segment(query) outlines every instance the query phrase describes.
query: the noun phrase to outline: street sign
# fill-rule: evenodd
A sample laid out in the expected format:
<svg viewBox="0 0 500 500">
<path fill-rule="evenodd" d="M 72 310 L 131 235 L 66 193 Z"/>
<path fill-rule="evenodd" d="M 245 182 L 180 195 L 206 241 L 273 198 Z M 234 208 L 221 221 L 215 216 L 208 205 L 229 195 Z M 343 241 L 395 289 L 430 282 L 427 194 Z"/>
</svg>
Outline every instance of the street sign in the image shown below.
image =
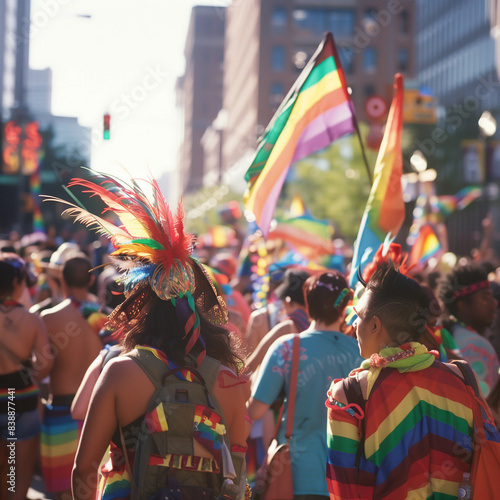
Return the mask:
<svg viewBox="0 0 500 500">
<path fill-rule="evenodd" d="M 384 99 L 380 96 L 376 95 L 371 95 L 373 96 L 368 97 L 365 103 L 365 112 L 368 118 L 372 120 L 376 120 L 380 119 L 386 115 L 387 111 L 387 105 Z"/>
</svg>

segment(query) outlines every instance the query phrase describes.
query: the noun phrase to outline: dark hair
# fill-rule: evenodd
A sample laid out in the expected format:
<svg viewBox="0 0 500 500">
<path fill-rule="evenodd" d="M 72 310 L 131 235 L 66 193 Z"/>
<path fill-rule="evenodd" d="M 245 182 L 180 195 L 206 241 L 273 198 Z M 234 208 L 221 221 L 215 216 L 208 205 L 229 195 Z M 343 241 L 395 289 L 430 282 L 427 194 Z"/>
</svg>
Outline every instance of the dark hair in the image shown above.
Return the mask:
<svg viewBox="0 0 500 500">
<path fill-rule="evenodd" d="M 439 292 L 439 297 L 450 314 L 456 316 L 458 309 L 458 302 L 462 300 L 467 303 L 471 303 L 472 299 L 473 293 L 457 297 L 455 296 L 455 292 L 460 290 L 462 288 L 488 279 L 487 274 L 481 266 L 472 264 L 470 265 L 458 266 L 442 280 Z"/>
<path fill-rule="evenodd" d="M 132 350 L 136 345 L 148 345 L 159 349 L 164 352 L 166 356 L 178 365 L 192 364 L 186 358 L 184 351 L 188 338 L 183 338 L 185 331 L 179 326 L 175 307 L 170 300 L 166 301 L 157 297 L 155 293 L 151 292 L 147 301 L 147 312 L 144 320 L 139 328 L 130 328 L 121 340 L 120 344 L 128 351 Z M 198 311 L 200 322 L 200 331 L 206 346 L 206 354 L 222 362 L 221 363 L 238 372 L 243 363 L 231 344 L 229 332 L 226 328 L 214 324 Z M 198 347 L 198 353 L 200 344 L 198 341 L 194 348 Z"/>
<path fill-rule="evenodd" d="M 90 285 L 91 277 L 91 265 L 90 261 L 87 257 L 79 256 L 68 259 L 64 264 L 62 273 L 64 281 L 68 287 L 85 288 Z"/>
<path fill-rule="evenodd" d="M 351 294 L 345 277 L 339 271 L 331 271 L 331 272 L 310 276 L 306 281 L 303 287 L 305 302 L 309 317 L 315 320 L 321 321 L 329 325 L 335 322 L 339 319 L 340 315 L 350 298 Z M 340 303 L 336 306 L 335 303 L 342 291 L 344 296 L 340 299 Z"/>
<path fill-rule="evenodd" d="M 392 340 L 399 345 L 411 341 L 417 341 L 426 328 L 432 311 L 430 296 L 415 280 L 399 272 L 391 261 L 379 264 L 367 285 L 367 289 L 372 292 L 366 308 L 366 317 L 378 316 Z"/>
<path fill-rule="evenodd" d="M 14 292 L 14 280 L 16 279 L 20 282 L 27 279 L 26 263 L 16 254 L 8 252 L 0 254 L 0 297 L 8 297 Z"/>
<path fill-rule="evenodd" d="M 283 300 L 289 297 L 294 302 L 300 305 L 304 306 L 305 304 L 303 290 L 303 286 L 305 282 L 310 275 L 308 272 L 301 270 L 291 268 L 286 270 L 283 281 L 275 290 L 275 294 L 278 299 Z"/>
<path fill-rule="evenodd" d="M 495 385 L 491 390 L 487 397 L 486 396 L 486 400 L 488 404 L 493 410 L 497 411 L 499 410 L 500 398 L 500 379 L 498 379 Z"/>
<path fill-rule="evenodd" d="M 438 271 L 433 271 L 429 273 L 428 273 L 426 278 L 428 285 L 433 291 L 437 288 L 439 284 L 439 280 L 441 279 L 441 273 Z"/>
</svg>

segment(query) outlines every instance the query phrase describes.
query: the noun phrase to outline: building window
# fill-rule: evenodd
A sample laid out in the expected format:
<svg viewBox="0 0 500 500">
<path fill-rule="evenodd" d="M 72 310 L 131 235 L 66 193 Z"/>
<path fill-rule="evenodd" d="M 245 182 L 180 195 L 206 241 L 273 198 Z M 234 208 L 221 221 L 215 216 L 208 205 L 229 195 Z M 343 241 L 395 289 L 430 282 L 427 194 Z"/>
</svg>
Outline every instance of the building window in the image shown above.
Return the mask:
<svg viewBox="0 0 500 500">
<path fill-rule="evenodd" d="M 355 15 L 354 10 L 339 10 L 341 9 L 328 12 L 325 18 L 326 22 L 325 31 L 330 31 L 336 36 L 349 36 L 353 35 L 354 31 L 355 19 Z"/>
<path fill-rule="evenodd" d="M 312 32 L 316 34 L 323 33 L 324 20 L 323 11 L 319 10 L 303 9 L 298 9 L 293 12 L 293 17 L 295 22 L 297 26 L 303 30 Z"/>
<path fill-rule="evenodd" d="M 272 49 L 272 53 L 271 55 L 272 59 L 271 63 L 273 71 L 283 71 L 285 67 L 285 50 L 283 46 L 274 46 Z"/>
<path fill-rule="evenodd" d="M 375 94 L 375 86 L 373 85 L 365 85 L 363 88 L 363 92 L 365 97 L 369 97 Z"/>
<path fill-rule="evenodd" d="M 285 89 L 283 83 L 279 82 L 274 82 L 271 87 L 271 91 L 270 102 L 273 107 L 277 108 L 283 100 L 284 96 Z"/>
<path fill-rule="evenodd" d="M 368 47 L 364 49 L 363 54 L 363 70 L 368 73 L 374 73 L 376 69 L 376 50 L 372 47 Z"/>
<path fill-rule="evenodd" d="M 355 14 L 353 9 L 294 9 L 292 16 L 295 24 L 299 29 L 310 32 L 312 35 L 323 36 L 325 31 L 330 31 L 336 36 L 352 36 L 354 32 Z"/>
<path fill-rule="evenodd" d="M 362 22 L 365 33 L 371 36 L 377 36 L 380 32 L 381 28 L 378 22 L 377 17 L 377 10 L 372 8 L 370 9 L 366 9 L 363 15 Z"/>
<path fill-rule="evenodd" d="M 405 10 L 403 10 L 400 15 L 400 23 L 401 33 L 404 34 L 409 34 L 410 30 L 410 25 L 409 12 Z"/>
<path fill-rule="evenodd" d="M 397 63 L 397 67 L 399 71 L 406 71 L 408 68 L 408 53 L 407 49 L 402 48 L 398 49 Z"/>
<path fill-rule="evenodd" d="M 277 7 L 273 9 L 271 16 L 271 22 L 272 32 L 275 34 L 282 34 L 285 30 L 287 22 L 287 14 L 285 8 L 281 7 Z"/>
<path fill-rule="evenodd" d="M 345 74 L 352 74 L 354 71 L 354 49 L 347 47 L 339 47 L 338 53 L 339 53 L 340 62 Z"/>
</svg>

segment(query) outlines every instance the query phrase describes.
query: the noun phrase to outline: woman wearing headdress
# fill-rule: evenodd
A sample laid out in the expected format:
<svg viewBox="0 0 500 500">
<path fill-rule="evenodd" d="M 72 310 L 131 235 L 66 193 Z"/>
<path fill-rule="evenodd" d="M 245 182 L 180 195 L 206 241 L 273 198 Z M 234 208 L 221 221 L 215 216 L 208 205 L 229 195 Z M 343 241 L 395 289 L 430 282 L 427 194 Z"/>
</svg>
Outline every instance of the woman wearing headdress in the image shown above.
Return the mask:
<svg viewBox="0 0 500 500">
<path fill-rule="evenodd" d="M 111 460 L 102 468 L 101 499 L 128 498 L 131 490 L 130 470 L 134 471 L 133 456 L 138 443 L 138 437 L 148 406 L 156 388 L 149 375 L 162 364 L 165 372 L 190 381 L 189 373 L 201 373 L 210 392 L 221 405 L 233 459 L 241 454 L 241 461 L 234 464 L 236 469 L 242 464 L 249 427 L 246 417 L 247 382 L 239 376 L 241 362 L 232 345 L 229 332 L 223 326 L 227 321 L 227 311 L 201 264 L 192 257 L 193 237 L 184 232 L 183 221 L 184 215 L 181 204 L 173 217 L 155 181 L 149 181 L 154 195 L 149 200 L 135 179 L 130 186 L 112 177 L 91 172 L 93 180 L 73 179 L 67 186 L 83 186 L 86 192 L 99 196 L 106 206 L 105 212 L 113 211 L 123 224 L 119 227 L 74 205 L 67 212 L 89 225 L 97 225 L 101 233 L 109 235 L 115 249 L 111 255 L 124 271 L 125 299 L 109 316 L 109 324 L 119 338 L 124 353 L 106 364 L 98 380 L 92 395 L 75 461 L 72 486 L 74 499 L 95 498 L 97 468 L 109 444 Z M 191 476 L 196 484 L 208 484 L 221 465 L 206 440 L 203 445 L 193 439 L 194 457 L 184 457 L 162 469 L 177 478 L 180 485 L 188 483 Z M 186 461 L 213 464 L 212 468 L 195 471 L 186 466 Z M 173 457 L 164 456 L 165 463 Z"/>
<path fill-rule="evenodd" d="M 303 292 L 307 312 L 312 321 L 311 326 L 300 333 L 300 354 L 294 419 L 290 448 L 292 464 L 294 498 L 309 498 L 326 499 L 328 495 L 324 464 L 327 456 L 326 435 L 326 412 L 321 409 L 325 403 L 323 390 L 328 388 L 333 378 L 344 377 L 361 363 L 356 341 L 340 332 L 341 325 L 344 320 L 344 310 L 351 297 L 345 276 L 336 271 L 308 277 L 303 285 Z M 279 338 L 270 347 L 263 361 L 256 380 L 252 387 L 252 396 L 249 401 L 249 416 L 255 420 L 261 418 L 279 396 L 283 387 L 286 394 L 285 405 L 278 435 L 278 444 L 286 443 L 285 424 L 288 412 L 288 396 L 291 392 L 291 367 L 294 333 Z"/>
</svg>

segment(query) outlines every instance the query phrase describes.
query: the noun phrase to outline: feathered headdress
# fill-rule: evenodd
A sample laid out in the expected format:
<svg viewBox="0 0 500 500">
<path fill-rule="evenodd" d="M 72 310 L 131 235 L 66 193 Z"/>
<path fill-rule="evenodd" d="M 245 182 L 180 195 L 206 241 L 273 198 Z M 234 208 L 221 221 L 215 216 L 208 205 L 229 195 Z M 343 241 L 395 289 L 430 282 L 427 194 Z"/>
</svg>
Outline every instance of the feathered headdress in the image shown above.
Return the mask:
<svg viewBox="0 0 500 500">
<path fill-rule="evenodd" d="M 176 309 L 179 325 L 185 325 L 186 355 L 199 340 L 203 347 L 200 362 L 204 353 L 204 343 L 199 330 L 200 321 L 196 309 L 204 313 L 215 323 L 223 324 L 227 323 L 227 309 L 223 300 L 217 293 L 202 264 L 192 256 L 194 237 L 184 232 L 184 213 L 181 201 L 174 216 L 165 201 L 157 183 L 153 178 L 146 181 L 152 189 L 152 200 L 148 199 L 136 179 L 131 179 L 130 185 L 112 176 L 86 169 L 90 175 L 90 179 L 74 178 L 67 184 L 67 188 L 79 186 L 92 197 L 98 196 L 106 206 L 100 216 L 90 213 L 70 191 L 66 189 L 78 205 L 55 197 L 45 196 L 45 200 L 61 202 L 71 206 L 62 213 L 72 216 L 78 221 L 110 238 L 114 248 L 110 255 L 124 274 L 123 278 L 126 300 L 111 313 L 108 324 L 120 333 L 140 323 L 147 311 L 148 298 L 151 290 L 162 300 L 171 300 Z M 108 213 L 114 214 L 122 224 L 117 225 L 109 221 Z"/>
</svg>

